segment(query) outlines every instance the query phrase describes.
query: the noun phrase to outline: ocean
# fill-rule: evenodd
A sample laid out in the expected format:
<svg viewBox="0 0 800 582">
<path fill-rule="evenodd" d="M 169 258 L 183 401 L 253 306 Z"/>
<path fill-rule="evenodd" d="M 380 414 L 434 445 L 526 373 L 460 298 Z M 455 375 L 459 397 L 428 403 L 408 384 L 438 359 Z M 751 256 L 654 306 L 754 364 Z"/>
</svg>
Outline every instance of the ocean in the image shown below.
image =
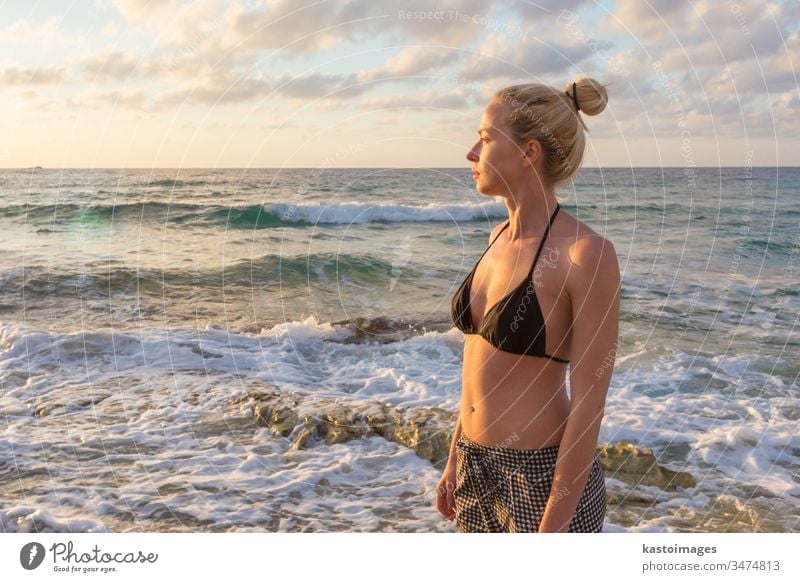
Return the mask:
<svg viewBox="0 0 800 582">
<path fill-rule="evenodd" d="M 455 532 L 434 507 L 434 490 L 442 468 L 398 440 L 366 430 L 360 438 L 323 438 L 315 427 L 335 425 L 331 411 L 381 408 L 384 425 L 410 418 L 436 418 L 444 429 L 459 407 L 463 337 L 449 319 L 450 298 L 486 245 L 489 231 L 506 217 L 505 206 L 475 191 L 469 168 L 380 169 L 56 170 L 0 170 L 0 488 L 0 531 L 117 532 L 181 531 L 364 532 Z M 797 531 L 800 517 L 800 403 L 797 320 L 800 309 L 800 168 L 583 168 L 561 206 L 613 242 L 619 256 L 623 290 L 618 353 L 599 442 L 628 442 L 653 451 L 662 466 L 692 474 L 698 485 L 673 491 L 646 485 L 632 487 L 607 474 L 610 503 L 604 531 Z"/>
</svg>

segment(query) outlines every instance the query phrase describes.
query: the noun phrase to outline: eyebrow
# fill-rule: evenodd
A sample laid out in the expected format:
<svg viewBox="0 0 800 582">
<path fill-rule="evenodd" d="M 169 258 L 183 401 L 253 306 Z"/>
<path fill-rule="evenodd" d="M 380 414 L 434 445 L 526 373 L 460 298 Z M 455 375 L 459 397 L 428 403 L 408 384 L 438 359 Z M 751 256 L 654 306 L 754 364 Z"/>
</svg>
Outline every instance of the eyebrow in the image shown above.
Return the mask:
<svg viewBox="0 0 800 582">
<path fill-rule="evenodd" d="M 481 132 L 484 132 L 489 133 L 489 129 L 487 128 L 480 128 L 478 131 L 479 136 Z"/>
</svg>

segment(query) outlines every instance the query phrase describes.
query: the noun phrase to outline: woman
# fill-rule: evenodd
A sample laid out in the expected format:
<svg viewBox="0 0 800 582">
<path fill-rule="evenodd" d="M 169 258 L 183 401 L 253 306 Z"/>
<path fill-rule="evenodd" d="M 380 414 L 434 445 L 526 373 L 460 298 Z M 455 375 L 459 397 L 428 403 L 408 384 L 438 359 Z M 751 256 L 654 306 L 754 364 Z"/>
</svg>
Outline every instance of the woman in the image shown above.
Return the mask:
<svg viewBox="0 0 800 582">
<path fill-rule="evenodd" d="M 478 193 L 503 198 L 510 218 L 492 229 L 489 245 L 452 299 L 453 322 L 465 333 L 461 408 L 446 467 L 437 488 L 437 507 L 445 518 L 456 521 L 460 532 L 556 532 L 601 531 L 607 502 L 603 471 L 595 450 L 616 353 L 620 288 L 619 263 L 612 243 L 560 208 L 554 188 L 570 180 L 581 164 L 585 143 L 581 111 L 591 116 L 602 112 L 608 100 L 604 85 L 585 77 L 561 91 L 539 84 L 512 85 L 497 92 L 483 113 L 478 139 L 468 154 Z M 568 398 L 565 381 L 569 363 L 570 393 Z"/>
</svg>

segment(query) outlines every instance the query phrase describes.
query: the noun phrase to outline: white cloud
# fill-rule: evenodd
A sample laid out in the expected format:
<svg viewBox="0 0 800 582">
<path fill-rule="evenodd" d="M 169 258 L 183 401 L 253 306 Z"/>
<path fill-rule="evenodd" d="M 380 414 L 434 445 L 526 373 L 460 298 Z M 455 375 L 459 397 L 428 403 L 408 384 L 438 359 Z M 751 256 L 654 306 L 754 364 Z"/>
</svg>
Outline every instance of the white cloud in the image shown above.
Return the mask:
<svg viewBox="0 0 800 582">
<path fill-rule="evenodd" d="M 28 68 L 15 65 L 11 65 L 4 68 L 0 73 L 0 84 L 7 85 L 34 85 L 57 84 L 64 82 L 66 75 L 66 71 L 64 67 L 54 65 L 42 68 Z"/>
<path fill-rule="evenodd" d="M 115 108 L 137 111 L 148 111 L 147 98 L 144 92 L 140 90 L 113 89 L 108 91 L 90 89 L 66 100 L 66 104 L 69 109 L 79 109 L 102 110 L 110 108 Z"/>
<path fill-rule="evenodd" d="M 485 3 L 480 0 L 445 0 L 432 4 L 426 0 L 407 0 L 399 4 L 391 0 L 355 0 L 303 6 L 290 0 L 274 0 L 265 6 L 247 7 L 238 2 L 230 4 L 225 17 L 225 45 L 249 50 L 281 48 L 291 52 L 311 53 L 329 49 L 341 41 L 367 41 L 383 34 L 392 35 L 396 38 L 419 39 L 431 44 L 452 45 L 458 46 L 475 39 L 483 29 L 454 17 L 455 13 L 473 15 L 485 13 Z M 422 13 L 431 15 L 428 17 L 418 17 Z"/>
<path fill-rule="evenodd" d="M 158 72 L 152 69 L 148 72 L 139 62 L 139 58 L 136 55 L 113 49 L 106 49 L 86 55 L 82 58 L 82 66 L 92 79 L 108 79 L 125 80 L 135 76 L 141 76 Z"/>
<path fill-rule="evenodd" d="M 456 87 L 450 91 L 444 91 L 440 89 L 434 89 L 423 92 L 413 93 L 404 93 L 396 95 L 384 96 L 359 100 L 358 107 L 365 110 L 378 110 L 404 108 L 445 109 L 449 110 L 458 109 L 464 109 L 470 106 L 468 98 L 463 88 Z"/>
<path fill-rule="evenodd" d="M 800 14 L 799 8 L 756 0 L 738 0 L 732 3 L 704 0 L 694 3 L 675 2 L 671 0 L 644 2 L 637 0 L 619 0 L 612 15 L 600 19 L 599 31 L 609 33 L 622 33 L 657 56 L 667 68 L 682 69 L 709 67 L 718 68 L 739 60 L 751 60 L 755 52 L 763 59 L 781 49 L 786 32 L 785 26 Z"/>
<path fill-rule="evenodd" d="M 45 67 L 0 62 L 0 83 L 22 88 L 9 91 L 40 110 L 54 105 L 44 100 L 53 85 L 82 77 L 95 82 L 66 102 L 71 108 L 121 108 L 157 114 L 183 105 L 222 106 L 247 104 L 293 108 L 299 100 L 311 123 L 316 111 L 413 109 L 478 110 L 502 84 L 531 81 L 548 83 L 559 88 L 579 72 L 611 83 L 609 111 L 592 120 L 592 129 L 636 135 L 674 136 L 679 131 L 672 106 L 678 105 L 693 136 L 734 134 L 745 124 L 751 133 L 775 131 L 776 119 L 784 133 L 799 123 L 796 72 L 800 66 L 800 33 L 785 29 L 800 20 L 800 3 L 757 0 L 675 2 L 671 0 L 617 0 L 611 16 L 589 20 L 578 14 L 583 6 L 599 7 L 589 0 L 540 0 L 536 2 L 445 0 L 435 4 L 422 0 L 351 0 L 298 3 L 287 0 L 254 1 L 236 0 L 115 0 L 116 13 L 99 22 L 91 51 L 60 64 L 48 55 Z M 66 35 L 56 17 L 36 23 L 22 19 L 0 30 L 0 41 L 81 44 Z M 336 60 L 336 70 L 318 68 L 321 56 L 334 60 L 376 45 L 376 41 L 399 52 L 372 68 L 346 67 L 347 59 Z M 671 84 L 672 96 L 655 79 L 654 59 L 658 59 Z M 558 27 L 562 10 L 574 10 L 579 19 L 575 28 Z M 146 89 L 126 87 L 129 82 L 146 78 Z M 266 63 L 280 62 L 281 68 L 274 72 Z"/>
<path fill-rule="evenodd" d="M 195 0 L 187 2 L 176 0 L 115 0 L 114 4 L 122 16 L 137 29 L 152 35 L 158 44 L 178 46 L 197 51 L 210 44 L 213 45 L 221 22 L 221 12 L 225 3 L 220 0 Z"/>
<path fill-rule="evenodd" d="M 166 91 L 155 98 L 153 109 L 160 110 L 176 106 L 190 104 L 212 105 L 216 106 L 228 104 L 245 102 L 269 96 L 271 88 L 271 83 L 265 76 L 261 75 L 252 78 L 238 79 L 232 76 L 208 77 L 199 81 L 195 86 Z"/>
<path fill-rule="evenodd" d="M 30 89 L 26 89 L 19 92 L 19 97 L 30 105 L 32 110 L 33 109 L 38 112 L 48 112 L 53 111 L 55 103 L 52 99 L 49 99 L 44 95 L 41 92 Z"/>
<path fill-rule="evenodd" d="M 148 54 L 123 51 L 113 48 L 107 48 L 90 53 L 84 53 L 75 64 L 84 70 L 89 78 L 95 80 L 126 80 L 151 77 L 198 80 L 221 75 L 227 78 L 247 67 L 256 60 L 255 56 L 226 55 L 222 54 L 220 58 L 213 58 L 205 53 L 193 53 L 187 50 L 174 49 L 154 50 Z"/>
<path fill-rule="evenodd" d="M 297 77 L 285 75 L 274 81 L 273 88 L 275 92 L 284 96 L 295 98 L 309 99 L 325 97 L 331 99 L 344 99 L 354 97 L 371 89 L 373 84 L 359 81 L 357 74 L 342 75 L 336 74 L 314 73 L 303 77 Z"/>
<path fill-rule="evenodd" d="M 41 47 L 47 47 L 56 44 L 68 46 L 76 46 L 81 44 L 81 38 L 67 35 L 62 31 L 59 23 L 56 18 L 50 18 L 40 23 L 32 23 L 27 20 L 18 20 L 3 29 L 0 29 L 0 41 L 15 42 L 17 43 L 22 42 L 34 44 Z"/>
<path fill-rule="evenodd" d="M 772 116 L 781 112 L 788 117 L 787 94 L 797 90 L 797 74 L 800 34 L 785 29 L 800 16 L 800 8 L 794 3 L 778 4 L 761 0 L 738 0 L 732 3 L 703 0 L 692 3 L 661 1 L 646 3 L 633 0 L 620 0 L 612 16 L 601 19 L 598 31 L 602 35 L 628 36 L 635 49 L 619 51 L 608 61 L 609 69 L 616 68 L 616 77 L 629 87 L 624 95 L 615 94 L 609 103 L 634 118 L 647 115 L 645 123 L 638 124 L 642 132 L 654 132 L 657 136 L 672 135 L 676 132 L 676 107 L 693 135 L 712 135 L 725 136 L 764 133 L 773 122 Z M 776 104 L 770 105 L 763 96 L 769 92 Z M 662 74 L 652 66 L 655 59 L 660 62 Z M 669 79 L 669 87 L 662 86 L 664 78 Z M 631 127 L 632 120 L 623 121 Z"/>
<path fill-rule="evenodd" d="M 179 0 L 114 0 L 114 4 L 123 15 L 130 18 L 139 18 L 150 14 L 159 13 L 166 9 L 173 9 L 180 5 Z"/>
<path fill-rule="evenodd" d="M 500 78 L 540 80 L 544 77 L 559 74 L 566 76 L 569 68 L 579 64 L 595 53 L 591 48 L 583 44 L 564 45 L 552 40 L 544 38 L 516 39 L 516 42 L 509 42 L 509 37 L 504 35 L 489 35 L 478 51 L 462 63 L 459 73 L 462 77 L 483 82 Z M 603 45 L 610 48 L 611 44 L 607 42 Z"/>
<path fill-rule="evenodd" d="M 460 46 L 473 40 L 486 30 L 482 25 L 464 21 L 456 16 L 487 17 L 486 4 L 481 0 L 442 0 L 433 6 L 426 0 L 405 0 L 400 6 L 392 0 L 360 0 L 317 2 L 304 5 L 290 0 L 275 0 L 245 4 L 239 1 L 206 0 L 184 3 L 177 0 L 114 0 L 119 13 L 140 31 L 150 33 L 159 44 L 184 47 L 193 51 L 207 51 L 212 47 L 238 53 L 269 49 L 282 49 L 289 53 L 308 54 L 330 49 L 342 41 L 368 41 L 385 34 L 396 39 L 418 39 L 430 44 Z M 417 13 L 436 12 L 440 18 L 413 18 Z M 511 0 L 503 0 L 491 6 L 497 8 L 514 4 Z"/>
<path fill-rule="evenodd" d="M 386 61 L 381 72 L 387 75 L 400 76 L 422 75 L 431 72 L 439 71 L 449 65 L 463 54 L 458 48 L 445 48 L 426 46 L 413 46 L 406 48 Z"/>
<path fill-rule="evenodd" d="M 694 32 L 697 26 L 697 15 L 693 12 L 691 3 L 672 0 L 649 0 L 645 2 L 638 0 L 618 0 L 612 13 L 600 19 L 597 30 L 602 33 L 614 33 L 621 32 L 647 42 L 656 42 L 671 38 L 675 35 L 681 37 Z"/>
</svg>

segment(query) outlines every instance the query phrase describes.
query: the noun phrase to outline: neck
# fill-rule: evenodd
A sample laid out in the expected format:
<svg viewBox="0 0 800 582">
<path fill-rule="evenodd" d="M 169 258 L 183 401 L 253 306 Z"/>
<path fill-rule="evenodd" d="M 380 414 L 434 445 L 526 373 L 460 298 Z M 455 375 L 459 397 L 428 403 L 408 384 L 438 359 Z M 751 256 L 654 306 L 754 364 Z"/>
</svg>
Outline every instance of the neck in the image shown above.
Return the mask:
<svg viewBox="0 0 800 582">
<path fill-rule="evenodd" d="M 509 225 L 506 230 L 511 241 L 526 238 L 537 238 L 543 236 L 552 215 L 555 211 L 557 203 L 554 192 L 550 189 L 537 191 L 527 191 L 522 194 L 512 194 L 504 198 L 508 210 L 509 220 Z"/>
</svg>

